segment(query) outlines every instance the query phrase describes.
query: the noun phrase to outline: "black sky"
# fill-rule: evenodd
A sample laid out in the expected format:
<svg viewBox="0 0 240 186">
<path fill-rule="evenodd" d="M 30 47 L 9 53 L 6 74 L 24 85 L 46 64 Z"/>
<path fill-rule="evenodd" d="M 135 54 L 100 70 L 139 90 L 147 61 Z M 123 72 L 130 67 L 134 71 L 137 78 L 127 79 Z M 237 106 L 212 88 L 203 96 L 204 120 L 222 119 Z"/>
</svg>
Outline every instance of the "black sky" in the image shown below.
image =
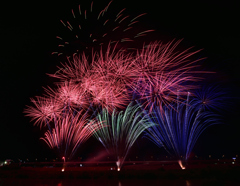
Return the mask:
<svg viewBox="0 0 240 186">
<path fill-rule="evenodd" d="M 32 126 L 29 118 L 25 118 L 22 112 L 26 105 L 30 104 L 30 98 L 43 93 L 42 86 L 52 85 L 52 79 L 47 76 L 46 73 L 53 73 L 57 70 L 56 65 L 59 65 L 56 59 L 51 53 L 57 45 L 56 35 L 61 34 L 63 28 L 59 20 L 67 16 L 71 13 L 71 9 L 81 4 L 90 5 L 91 1 L 85 0 L 60 2 L 55 1 L 33 1 L 29 2 L 25 1 L 9 1 L 0 7 L 0 75 L 1 79 L 0 104 L 1 113 L 0 122 L 0 159 L 11 158 L 20 158 L 44 156 L 47 151 L 43 143 L 39 141 L 40 134 L 37 128 Z M 234 101 L 228 109 L 229 111 L 226 115 L 225 124 L 211 127 L 202 135 L 196 145 L 196 152 L 200 153 L 202 150 L 206 153 L 219 155 L 222 154 L 240 154 L 240 125 L 238 117 L 239 113 L 238 109 L 240 88 L 239 62 L 239 46 L 240 40 L 239 17 L 240 8 L 237 3 L 231 0 L 225 1 L 211 1 L 205 0 L 189 1 L 185 0 L 181 1 L 160 1 L 154 0 L 142 1 L 130 0 L 132 1 L 120 0 L 115 0 L 112 4 L 118 11 L 123 8 L 127 8 L 129 14 L 136 15 L 143 13 L 148 13 L 142 20 L 142 24 L 147 28 L 157 30 L 150 37 L 151 41 L 160 40 L 166 42 L 175 38 L 180 39 L 184 38 L 182 47 L 195 46 L 196 49 L 203 49 L 201 55 L 208 58 L 202 63 L 205 69 L 216 72 L 216 74 L 210 76 L 210 81 L 219 83 L 229 89 L 229 96 L 234 97 Z M 103 8 L 109 1 L 105 0 L 100 0 Z"/>
</svg>

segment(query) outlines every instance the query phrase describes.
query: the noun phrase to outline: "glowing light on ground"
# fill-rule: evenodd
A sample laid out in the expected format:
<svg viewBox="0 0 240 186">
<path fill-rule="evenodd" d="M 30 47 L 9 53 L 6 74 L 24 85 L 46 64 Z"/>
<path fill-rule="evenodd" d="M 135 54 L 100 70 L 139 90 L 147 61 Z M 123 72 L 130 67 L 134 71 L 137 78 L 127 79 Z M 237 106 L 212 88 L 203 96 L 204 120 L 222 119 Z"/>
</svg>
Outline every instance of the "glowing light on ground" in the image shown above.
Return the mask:
<svg viewBox="0 0 240 186">
<path fill-rule="evenodd" d="M 181 160 L 179 160 L 178 163 L 182 170 L 183 170 L 187 167 L 183 166 L 183 165 Z"/>
</svg>

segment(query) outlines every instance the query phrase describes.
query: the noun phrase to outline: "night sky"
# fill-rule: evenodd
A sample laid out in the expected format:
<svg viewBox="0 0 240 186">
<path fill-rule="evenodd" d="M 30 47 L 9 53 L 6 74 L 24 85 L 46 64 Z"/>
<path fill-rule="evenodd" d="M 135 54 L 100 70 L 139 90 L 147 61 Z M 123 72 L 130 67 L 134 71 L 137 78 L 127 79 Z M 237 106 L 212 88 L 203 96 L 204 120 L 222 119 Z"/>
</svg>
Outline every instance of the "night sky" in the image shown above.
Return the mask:
<svg viewBox="0 0 240 186">
<path fill-rule="evenodd" d="M 59 20 L 66 17 L 70 17 L 72 8 L 76 8 L 79 4 L 89 8 L 91 1 L 84 0 L 62 2 L 54 1 L 8 1 L 0 7 L 0 75 L 1 79 L 0 104 L 1 113 L 0 122 L 0 160 L 8 158 L 34 158 L 47 157 L 50 151 L 46 145 L 38 139 L 43 135 L 43 132 L 39 132 L 39 128 L 32 125 L 29 118 L 24 117 L 23 111 L 26 106 L 30 104 L 30 98 L 38 95 L 42 95 L 43 91 L 42 87 L 51 86 L 54 80 L 45 73 L 54 73 L 60 63 L 57 57 L 51 55 L 58 43 L 56 39 L 56 35 L 61 35 L 65 28 L 61 24 Z M 185 0 L 181 1 L 160 1 L 154 0 L 142 1 L 130 0 L 132 1 L 120 0 L 114 0 L 110 8 L 116 8 L 117 12 L 123 8 L 127 8 L 128 14 L 135 16 L 142 13 L 148 13 L 141 20 L 141 24 L 148 29 L 155 29 L 155 32 L 147 36 L 146 41 L 160 41 L 167 42 L 173 39 L 184 39 L 181 45 L 183 49 L 194 46 L 196 50 L 203 49 L 200 53 L 198 57 L 207 57 L 202 63 L 204 69 L 216 72 L 208 77 L 206 81 L 217 83 L 225 89 L 228 96 L 232 98 L 229 102 L 223 115 L 224 124 L 210 127 L 200 137 L 194 149 L 194 152 L 203 156 L 209 154 L 215 155 L 217 157 L 226 154 L 233 156 L 240 153 L 240 144 L 239 97 L 240 93 L 239 54 L 240 49 L 239 8 L 236 2 L 231 0 L 225 1 L 213 1 L 205 0 L 189 1 Z M 157 146 L 152 145 L 148 146 L 146 140 L 141 143 L 139 141 L 134 147 L 136 154 L 146 150 L 149 154 L 153 153 L 160 154 Z M 87 141 L 83 148 L 87 151 L 94 151 L 93 142 L 89 142 L 92 147 L 88 147 Z M 105 0 L 101 0 L 102 8 L 110 1 Z M 84 155 L 84 149 L 80 152 Z M 97 141 L 96 144 L 100 145 Z"/>
</svg>

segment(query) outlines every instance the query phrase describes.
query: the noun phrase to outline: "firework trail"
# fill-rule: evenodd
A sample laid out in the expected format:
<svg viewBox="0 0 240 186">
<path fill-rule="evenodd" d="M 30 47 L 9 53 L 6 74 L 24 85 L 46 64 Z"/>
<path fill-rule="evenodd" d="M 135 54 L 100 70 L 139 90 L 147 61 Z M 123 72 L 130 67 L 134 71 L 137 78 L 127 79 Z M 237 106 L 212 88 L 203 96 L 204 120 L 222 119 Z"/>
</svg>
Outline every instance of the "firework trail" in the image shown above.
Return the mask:
<svg viewBox="0 0 240 186">
<path fill-rule="evenodd" d="M 105 109 L 96 117 L 99 122 L 108 126 L 97 131 L 94 135 L 102 144 L 110 154 L 112 153 L 116 156 L 117 160 L 118 172 L 120 170 L 129 151 L 132 146 L 137 139 L 144 130 L 154 125 L 154 124 L 149 121 L 148 114 L 144 115 L 139 105 L 134 105 L 133 106 L 131 102 L 125 110 L 118 113 L 114 111 L 110 116 L 109 111 Z"/>
<path fill-rule="evenodd" d="M 112 0 L 101 11 L 97 10 L 98 5 L 94 6 L 93 1 L 89 7 L 90 8 L 85 9 L 80 5 L 75 9 L 71 9 L 71 16 L 70 20 L 60 20 L 62 24 L 65 28 L 65 33 L 61 34 L 64 36 L 59 36 L 55 37 L 60 41 L 58 47 L 53 54 L 62 55 L 65 57 L 70 57 L 74 54 L 78 54 L 83 52 L 92 51 L 92 49 L 97 50 L 105 48 L 108 44 L 117 43 L 123 47 L 120 48 L 126 49 L 130 49 L 135 47 L 136 39 L 145 35 L 154 30 L 144 30 L 139 25 L 139 19 L 146 14 L 141 14 L 135 17 L 133 17 L 126 15 L 126 9 L 119 10 L 118 12 L 111 10 L 110 6 L 112 6 Z M 139 32 L 138 30 L 142 30 Z"/>
<path fill-rule="evenodd" d="M 156 145 L 160 147 L 164 147 L 167 152 L 179 159 L 179 164 L 182 168 L 186 168 L 181 164 L 187 160 L 197 140 L 203 131 L 208 127 L 215 124 L 220 124 L 219 115 L 209 111 L 205 111 L 203 112 L 201 108 L 195 107 L 196 103 L 194 99 L 191 101 L 189 101 L 189 92 L 185 103 L 178 103 L 174 105 L 170 109 L 163 106 L 163 114 L 159 106 L 153 107 L 152 117 L 152 121 L 158 125 L 152 127 L 147 129 L 146 137 L 153 141 Z"/>
</svg>

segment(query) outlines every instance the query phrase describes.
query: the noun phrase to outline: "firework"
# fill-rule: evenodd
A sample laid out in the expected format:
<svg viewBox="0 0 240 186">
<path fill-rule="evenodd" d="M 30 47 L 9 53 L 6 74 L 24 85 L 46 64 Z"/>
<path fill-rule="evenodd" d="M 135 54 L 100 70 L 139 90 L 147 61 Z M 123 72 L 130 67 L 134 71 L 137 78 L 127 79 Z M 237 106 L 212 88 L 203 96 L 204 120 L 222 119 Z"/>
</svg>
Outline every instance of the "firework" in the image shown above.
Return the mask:
<svg viewBox="0 0 240 186">
<path fill-rule="evenodd" d="M 176 156 L 179 160 L 179 165 L 184 168 L 182 162 L 187 160 L 200 134 L 209 126 L 218 123 L 217 115 L 209 111 L 217 108 L 215 102 L 219 102 L 221 94 L 209 94 L 210 98 L 205 96 L 206 91 L 211 92 L 211 89 L 204 89 L 205 93 L 195 93 L 195 97 L 189 102 L 189 92 L 197 87 L 192 84 L 202 79 L 197 75 L 206 72 L 196 71 L 198 61 L 203 59 L 192 59 L 199 51 L 193 51 L 189 48 L 178 52 L 177 47 L 182 40 L 165 43 L 155 42 L 145 45 L 140 50 L 138 39 L 154 30 L 143 30 L 138 21 L 144 14 L 133 17 L 127 15 L 126 9 L 111 12 L 112 0 L 103 9 L 99 10 L 92 2 L 88 9 L 84 9 L 82 5 L 72 11 L 71 19 L 60 20 L 65 29 L 61 36 L 57 36 L 59 44 L 54 55 L 63 56 L 64 60 L 56 73 L 48 75 L 58 80 L 55 88 L 47 87 L 45 97 L 38 97 L 30 100 L 35 106 L 29 106 L 24 112 L 33 120 L 35 125 L 39 125 L 41 129 L 47 125 L 48 129 L 43 139 L 51 149 L 57 149 L 64 159 L 73 157 L 80 145 L 93 135 L 99 140 L 109 153 L 113 153 L 116 157 L 118 170 L 122 167 L 124 161 L 134 143 L 144 130 L 148 129 L 146 136 L 160 147 L 164 147 L 169 153 Z"/>
<path fill-rule="evenodd" d="M 66 82 L 58 84 L 56 91 L 51 88 L 49 86 L 48 89 L 45 89 L 46 93 L 46 97 L 57 100 L 58 103 L 60 108 L 62 108 L 62 110 L 66 109 L 66 108 L 75 110 L 82 109 L 88 109 L 89 105 L 89 103 L 85 95 L 85 91 L 78 85 L 74 83 L 65 81 Z"/>
<path fill-rule="evenodd" d="M 226 109 L 227 104 L 226 104 L 229 99 L 226 95 L 226 93 L 223 89 L 216 85 L 214 85 L 208 86 L 204 85 L 199 89 L 198 89 L 193 92 L 194 96 L 194 98 L 195 106 L 201 108 L 199 109 L 210 111 L 214 111 L 220 113 L 224 110 L 222 109 Z"/>
<path fill-rule="evenodd" d="M 138 96 L 145 108 L 150 107 L 150 113 L 153 106 L 156 102 L 159 106 L 164 105 L 168 105 L 172 102 L 178 101 L 176 95 L 186 95 L 186 90 L 190 90 L 196 88 L 190 83 L 198 81 L 202 78 L 193 75 L 193 74 L 206 73 L 194 70 L 197 66 L 198 68 L 197 62 L 202 59 L 192 60 L 191 61 L 191 57 L 199 51 L 189 52 L 190 48 L 182 52 L 175 51 L 180 41 L 173 43 L 173 41 L 166 44 L 158 43 L 154 43 L 149 45 L 137 54 L 135 61 L 135 68 L 138 69 L 138 81 L 136 80 L 137 83 L 134 90 Z"/>
<path fill-rule="evenodd" d="M 56 77 L 62 81 L 69 81 L 74 82 L 83 89 L 83 93 L 85 91 L 93 104 L 108 108 L 109 108 L 109 111 L 115 108 L 124 108 L 129 102 L 130 94 L 137 94 L 141 104 L 145 105 L 145 108 L 150 107 L 151 110 L 155 102 L 159 105 L 168 105 L 172 102 L 176 101 L 176 95 L 184 94 L 195 87 L 189 82 L 195 82 L 201 79 L 200 77 L 193 76 L 193 74 L 198 74 L 201 72 L 193 70 L 199 65 L 195 64 L 202 59 L 191 60 L 191 57 L 199 51 L 189 52 L 190 48 L 182 52 L 175 51 L 180 41 L 174 43 L 173 41 L 166 44 L 154 42 L 136 53 L 127 53 L 116 49 L 117 44 L 112 48 L 109 44 L 105 54 L 102 49 L 101 51 L 92 54 L 91 61 L 89 61 L 84 54 L 80 57 L 74 56 L 73 59 L 64 64 L 62 68 L 59 68 L 58 72 L 50 76 Z"/>
<path fill-rule="evenodd" d="M 70 57 L 74 54 L 78 54 L 84 52 L 90 51 L 91 52 L 93 48 L 96 50 L 107 47 L 108 44 L 117 43 L 122 46 L 121 48 L 125 49 L 129 48 L 134 48 L 134 41 L 138 38 L 145 35 L 154 30 L 143 30 L 139 25 L 139 19 L 146 13 L 133 17 L 126 15 L 126 9 L 119 10 L 118 12 L 114 11 L 111 11 L 112 1 L 111 1 L 101 10 L 97 10 L 101 5 L 94 6 L 93 1 L 89 7 L 90 8 L 85 9 L 80 5 L 74 9 L 70 10 L 72 14 L 70 20 L 59 20 L 65 28 L 66 28 L 62 34 L 62 36 L 57 36 L 59 43 L 57 50 L 53 54 L 61 55 L 65 56 Z M 142 30 L 141 33 L 137 30 Z"/>
<path fill-rule="evenodd" d="M 61 64 L 62 66 L 63 67 L 58 67 L 58 71 L 53 74 L 49 74 L 50 77 L 52 77 L 56 78 L 62 82 L 69 81 L 70 81 L 73 83 L 81 83 L 85 80 L 86 82 L 87 80 L 91 75 L 92 67 L 91 63 L 88 59 L 84 53 L 81 55 L 77 55 L 73 56 L 73 58 L 67 60 L 67 62 Z"/>
<path fill-rule="evenodd" d="M 130 54 L 132 53 L 128 53 L 118 50 L 116 50 L 116 45 L 112 48 L 109 46 L 105 54 L 104 54 L 102 50 L 101 49 L 100 53 L 95 53 L 95 58 L 93 66 L 93 70 L 98 77 L 104 77 L 103 81 L 108 81 L 113 79 L 115 80 L 114 84 L 123 84 L 129 87 L 131 87 L 132 82 L 136 76 L 138 72 L 134 63 L 134 57 Z"/>
<path fill-rule="evenodd" d="M 140 72 L 144 74 L 145 73 L 151 74 L 157 72 L 169 72 L 170 70 L 174 70 L 174 72 L 182 72 L 191 69 L 196 65 L 195 63 L 201 59 L 194 60 L 192 61 L 190 57 L 199 52 L 201 50 L 190 52 L 191 48 L 189 48 L 181 52 L 176 50 L 178 45 L 183 40 L 179 40 L 176 42 L 172 41 L 165 44 L 164 44 L 160 42 L 154 42 L 142 47 L 144 48 L 137 53 L 136 62 L 139 67 L 141 70 Z"/>
<path fill-rule="evenodd" d="M 164 107 L 163 110 L 163 114 L 159 106 L 154 107 L 152 115 L 153 122 L 159 124 L 148 129 L 146 136 L 157 145 L 160 147 L 164 147 L 167 152 L 173 156 L 175 156 L 181 162 L 180 166 L 186 168 L 182 165 L 182 161 L 187 161 L 192 150 L 197 140 L 203 131 L 208 127 L 212 125 L 220 123 L 218 115 L 208 111 L 201 112 L 203 111 L 197 107 L 194 107 L 195 103 L 194 100 L 189 102 L 189 94 L 186 103 L 177 103 L 175 107 L 173 104 L 172 108 L 168 108 Z"/>
<path fill-rule="evenodd" d="M 125 108 L 129 101 L 129 94 L 128 89 L 132 86 L 132 82 L 134 82 L 135 72 L 130 55 L 126 55 L 121 51 L 115 52 L 115 48 L 111 49 L 110 45 L 105 55 L 104 55 L 102 49 L 99 53 L 95 52 L 92 57 L 92 61 L 88 61 L 87 57 L 83 54 L 82 56 L 74 56 L 72 60 L 68 60 L 68 62 L 62 65 L 59 69 L 55 74 L 50 74 L 51 77 L 57 78 L 60 82 L 60 88 L 58 88 L 62 93 L 57 95 L 66 97 L 60 99 L 71 98 L 77 105 L 78 100 L 82 102 L 81 104 L 88 102 L 88 106 L 92 105 L 103 108 L 107 108 L 109 112 L 116 108 L 120 109 Z M 66 86 L 66 81 L 68 85 L 68 89 Z M 79 100 L 79 96 L 80 96 L 82 100 Z M 53 92 L 52 90 L 47 92 Z"/>
<path fill-rule="evenodd" d="M 120 170 L 123 163 L 130 149 L 136 140 L 144 130 L 154 125 L 154 124 L 149 121 L 148 114 L 144 115 L 139 105 L 134 105 L 133 106 L 131 102 L 125 110 L 118 113 L 114 111 L 111 116 L 105 108 L 102 113 L 97 116 L 97 120 L 98 120 L 103 124 L 109 126 L 101 129 L 103 130 L 98 130 L 94 135 L 102 144 L 106 149 L 109 153 L 113 153 L 117 158 L 117 162 L 118 170 Z"/>
<path fill-rule="evenodd" d="M 61 114 L 61 109 L 57 100 L 55 99 L 48 98 L 44 97 L 36 97 L 35 99 L 31 98 L 31 102 L 35 105 L 33 106 L 26 106 L 28 107 L 24 110 L 24 114 L 25 112 L 26 116 L 31 117 L 31 121 L 35 121 L 34 124 L 36 125 L 40 125 L 40 127 L 48 125 L 50 128 L 49 123 L 49 121 L 51 121 L 60 114 Z"/>
<path fill-rule="evenodd" d="M 45 137 L 40 139 L 43 139 L 51 149 L 55 149 L 56 148 L 59 152 L 61 157 L 65 157 L 72 158 L 74 154 L 82 143 L 83 143 L 92 136 L 91 135 L 105 125 L 100 125 L 98 121 L 92 120 L 88 120 L 87 118 L 87 114 L 86 112 L 85 114 L 83 110 L 76 113 L 77 112 L 67 111 L 65 112 L 62 117 L 56 118 L 53 120 L 55 128 L 52 128 L 45 133 Z"/>
</svg>

